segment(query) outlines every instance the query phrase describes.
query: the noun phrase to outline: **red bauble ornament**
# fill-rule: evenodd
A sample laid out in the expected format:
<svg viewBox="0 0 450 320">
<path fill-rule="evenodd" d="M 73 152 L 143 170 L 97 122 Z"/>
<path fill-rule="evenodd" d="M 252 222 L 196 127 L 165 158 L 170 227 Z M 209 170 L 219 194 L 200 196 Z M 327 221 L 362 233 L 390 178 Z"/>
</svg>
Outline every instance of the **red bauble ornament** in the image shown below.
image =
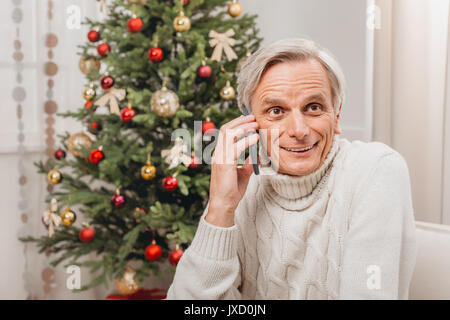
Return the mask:
<svg viewBox="0 0 450 320">
<path fill-rule="evenodd" d="M 92 163 L 97 164 L 103 160 L 104 160 L 105 157 L 103 151 L 102 153 L 101 147 L 98 149 L 96 149 L 92 150 L 89 156 L 89 161 Z"/>
<path fill-rule="evenodd" d="M 176 266 L 178 263 L 180 259 L 183 254 L 183 252 L 182 250 L 177 248 L 177 249 L 170 252 L 168 258 L 170 263 L 174 266 Z"/>
<path fill-rule="evenodd" d="M 169 176 L 164 178 L 162 183 L 163 189 L 170 192 L 176 189 L 178 185 L 178 181 L 175 177 Z"/>
<path fill-rule="evenodd" d="M 159 259 L 161 257 L 162 253 L 161 247 L 160 246 L 156 244 L 155 239 L 154 241 L 153 239 L 152 244 L 148 245 L 145 250 L 145 255 L 147 259 L 151 261 L 155 261 Z"/>
<path fill-rule="evenodd" d="M 97 50 L 98 54 L 102 57 L 106 56 L 107 54 L 110 50 L 110 46 L 106 43 L 103 43 L 97 46 Z"/>
<path fill-rule="evenodd" d="M 127 108 L 122 109 L 121 113 L 121 117 L 122 121 L 127 123 L 128 122 L 132 121 L 133 117 L 136 115 L 136 111 L 132 108 L 131 107 L 127 107 Z"/>
<path fill-rule="evenodd" d="M 57 160 L 61 160 L 59 159 L 64 158 L 66 157 L 66 152 L 64 150 L 60 149 L 59 149 L 55 151 L 54 156 Z"/>
<path fill-rule="evenodd" d="M 215 129 L 215 126 L 213 122 L 211 121 L 206 121 L 202 123 L 202 133 L 207 135 L 212 133 L 207 133 L 208 129 L 209 130 Z"/>
<path fill-rule="evenodd" d="M 190 2 L 190 0 L 183 0 L 183 4 L 186 5 L 188 5 Z"/>
<path fill-rule="evenodd" d="M 105 90 L 110 89 L 114 84 L 115 83 L 114 78 L 108 75 L 101 77 L 100 83 L 101 87 Z"/>
<path fill-rule="evenodd" d="M 90 42 L 96 42 L 100 39 L 100 35 L 99 32 L 98 32 L 94 30 L 91 30 L 89 31 L 87 36 Z"/>
<path fill-rule="evenodd" d="M 95 237 L 95 231 L 92 227 L 86 226 L 80 230 L 79 235 L 79 239 L 84 243 L 88 243 L 92 241 Z"/>
<path fill-rule="evenodd" d="M 148 54 L 148 58 L 153 62 L 158 62 L 162 60 L 164 55 L 162 49 L 157 47 L 152 47 L 154 48 L 149 49 Z"/>
<path fill-rule="evenodd" d="M 117 190 L 116 193 L 112 198 L 111 200 L 113 205 L 117 208 L 119 208 L 123 207 L 126 201 L 126 198 L 123 194 L 122 196 Z"/>
<path fill-rule="evenodd" d="M 209 78 L 211 76 L 212 70 L 210 66 L 206 65 L 203 65 L 198 68 L 197 73 L 198 77 L 203 78 Z"/>
<path fill-rule="evenodd" d="M 100 123 L 96 123 L 94 122 L 92 123 L 88 123 L 88 131 L 93 134 L 95 135 L 99 134 L 97 133 L 102 130 L 102 125 Z"/>
<path fill-rule="evenodd" d="M 201 163 L 199 159 L 199 158 L 195 157 L 197 156 L 192 156 L 191 159 L 191 164 L 189 166 L 190 169 L 195 169 L 199 167 Z"/>
<path fill-rule="evenodd" d="M 93 102 L 91 101 L 86 101 L 86 103 L 84 105 L 85 108 L 90 108 L 93 104 Z"/>
<path fill-rule="evenodd" d="M 143 26 L 143 22 L 141 18 L 140 18 L 132 17 L 134 18 L 130 18 L 127 22 L 127 27 L 128 31 L 133 32 L 138 32 L 142 30 Z"/>
</svg>

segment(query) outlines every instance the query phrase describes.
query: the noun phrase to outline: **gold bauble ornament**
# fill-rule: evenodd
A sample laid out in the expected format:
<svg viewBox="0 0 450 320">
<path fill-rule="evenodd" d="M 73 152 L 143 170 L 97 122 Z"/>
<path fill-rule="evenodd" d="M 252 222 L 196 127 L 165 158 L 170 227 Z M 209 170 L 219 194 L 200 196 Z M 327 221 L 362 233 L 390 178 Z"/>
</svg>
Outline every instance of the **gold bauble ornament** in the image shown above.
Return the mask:
<svg viewBox="0 0 450 320">
<path fill-rule="evenodd" d="M 76 214 L 68 207 L 61 213 L 60 218 L 61 216 L 61 221 L 64 226 L 71 226 L 76 220 Z"/>
<path fill-rule="evenodd" d="M 123 295 L 130 295 L 138 291 L 138 282 L 135 278 L 136 273 L 134 269 L 130 267 L 126 267 L 123 275 L 121 279 L 119 280 L 114 280 L 114 284 L 118 292 Z"/>
<path fill-rule="evenodd" d="M 94 70 L 98 72 L 100 69 L 101 64 L 100 60 L 99 60 L 92 58 L 86 59 L 83 55 L 80 59 L 79 63 L 79 67 L 81 71 L 83 74 L 87 74 Z"/>
<path fill-rule="evenodd" d="M 49 171 L 47 176 L 49 184 L 55 185 L 61 182 L 62 180 L 62 175 L 60 171 L 55 168 L 50 171 Z"/>
<path fill-rule="evenodd" d="M 156 168 L 149 162 L 151 161 L 147 161 L 146 165 L 144 165 L 141 169 L 141 174 L 142 178 L 146 180 L 150 180 L 154 178 L 156 175 Z"/>
<path fill-rule="evenodd" d="M 179 15 L 174 20 L 173 25 L 176 31 L 181 32 L 187 31 L 190 29 L 191 25 L 190 19 L 189 18 L 185 16 L 183 11 L 181 11 Z"/>
<path fill-rule="evenodd" d="M 96 92 L 92 84 L 90 86 L 86 87 L 85 88 L 83 92 L 83 96 L 85 100 L 89 101 L 94 99 L 96 95 Z"/>
<path fill-rule="evenodd" d="M 235 0 L 233 2 L 229 4 L 228 9 L 228 14 L 232 17 L 238 17 L 242 12 L 242 8 L 240 4 Z"/>
<path fill-rule="evenodd" d="M 231 86 L 229 81 L 227 81 L 226 86 L 221 89 L 220 91 L 220 95 L 223 100 L 230 100 L 234 99 L 235 95 L 235 91 L 233 87 Z"/>
<path fill-rule="evenodd" d="M 68 149 L 73 155 L 77 157 L 81 156 L 81 151 L 79 150 L 81 146 L 82 146 L 88 149 L 90 148 L 92 144 L 92 140 L 85 134 L 81 132 L 73 134 L 69 138 L 67 144 Z"/>
<path fill-rule="evenodd" d="M 164 117 L 169 117 L 175 114 L 179 106 L 179 99 L 177 95 L 172 91 L 168 89 L 163 85 L 162 89 L 159 90 L 154 93 L 151 99 L 151 110 L 159 116 Z"/>
</svg>

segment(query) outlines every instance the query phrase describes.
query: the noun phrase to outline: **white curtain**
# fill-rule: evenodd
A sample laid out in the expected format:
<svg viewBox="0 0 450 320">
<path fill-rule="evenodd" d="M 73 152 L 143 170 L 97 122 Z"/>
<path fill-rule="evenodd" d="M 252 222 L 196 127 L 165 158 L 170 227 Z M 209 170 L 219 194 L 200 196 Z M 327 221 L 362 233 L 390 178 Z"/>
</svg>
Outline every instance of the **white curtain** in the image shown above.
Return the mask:
<svg viewBox="0 0 450 320">
<path fill-rule="evenodd" d="M 396 149 L 406 158 L 410 171 L 414 207 L 416 220 L 450 224 L 449 187 L 449 126 L 448 115 L 449 111 L 448 94 L 448 81 L 447 70 L 448 60 L 449 0 L 432 0 L 428 1 L 416 0 L 377 0 L 376 5 L 380 8 L 381 18 L 380 28 L 375 31 L 374 72 L 374 140 L 382 141 Z"/>
<path fill-rule="evenodd" d="M 444 126 L 443 157 L 443 173 L 442 171 L 443 180 L 442 199 L 443 197 L 442 216 L 442 223 L 450 225 L 450 4 L 449 6 L 448 23 L 447 40 L 446 65 L 445 92 L 444 111 L 443 120 Z"/>
</svg>

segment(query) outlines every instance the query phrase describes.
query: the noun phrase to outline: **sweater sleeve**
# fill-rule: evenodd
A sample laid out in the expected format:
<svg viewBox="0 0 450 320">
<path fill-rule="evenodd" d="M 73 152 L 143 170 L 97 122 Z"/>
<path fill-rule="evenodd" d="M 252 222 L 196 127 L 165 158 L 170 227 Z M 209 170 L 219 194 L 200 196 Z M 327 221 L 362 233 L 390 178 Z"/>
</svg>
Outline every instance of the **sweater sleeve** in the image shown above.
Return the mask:
<svg viewBox="0 0 450 320">
<path fill-rule="evenodd" d="M 228 228 L 224 228 L 213 225 L 204 220 L 208 207 L 207 206 L 201 218 L 194 238 L 191 244 L 185 251 L 178 263 L 173 281 L 167 293 L 167 299 L 201 299 L 205 300 L 232 299 L 241 299 L 241 294 L 238 288 L 241 281 L 241 276 L 240 263 L 237 252 L 237 248 L 239 237 L 239 230 L 237 225 Z"/>
<path fill-rule="evenodd" d="M 409 287 L 415 263 L 416 253 L 415 225 L 408 168 L 406 162 L 399 153 L 393 152 L 381 157 L 359 186 L 350 208 L 351 218 L 348 231 L 344 239 L 344 248 L 341 267 L 340 290 L 340 299 L 407 299 Z"/>
</svg>

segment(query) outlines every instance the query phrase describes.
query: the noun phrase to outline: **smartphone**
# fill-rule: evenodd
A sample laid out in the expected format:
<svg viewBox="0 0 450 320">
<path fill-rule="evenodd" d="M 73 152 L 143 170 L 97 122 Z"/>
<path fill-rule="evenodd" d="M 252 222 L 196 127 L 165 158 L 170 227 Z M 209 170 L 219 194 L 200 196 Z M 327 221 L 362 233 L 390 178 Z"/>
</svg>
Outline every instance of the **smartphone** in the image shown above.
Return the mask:
<svg viewBox="0 0 450 320">
<path fill-rule="evenodd" d="M 256 144 L 249 146 L 249 151 L 255 175 L 259 175 L 259 170 L 257 154 L 257 146 Z M 246 116 L 250 114 L 244 104 L 242 107 L 244 116 Z"/>
</svg>

